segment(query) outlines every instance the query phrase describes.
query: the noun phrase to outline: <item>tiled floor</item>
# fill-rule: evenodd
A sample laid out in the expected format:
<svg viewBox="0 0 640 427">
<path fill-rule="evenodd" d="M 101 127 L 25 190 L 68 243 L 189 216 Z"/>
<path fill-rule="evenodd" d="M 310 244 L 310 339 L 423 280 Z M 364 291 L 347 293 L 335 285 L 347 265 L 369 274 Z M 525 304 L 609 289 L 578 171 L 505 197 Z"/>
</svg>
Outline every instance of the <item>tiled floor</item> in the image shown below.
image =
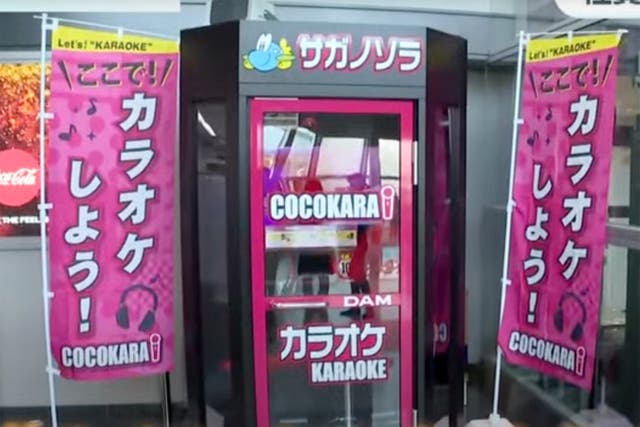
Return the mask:
<svg viewBox="0 0 640 427">
<path fill-rule="evenodd" d="M 60 408 L 58 427 L 164 427 L 161 409 L 126 407 L 101 407 L 97 408 Z M 503 400 L 501 405 L 507 417 L 518 427 L 559 427 L 563 420 L 543 407 L 539 401 L 516 387 L 507 385 L 509 398 Z M 51 427 L 48 410 L 45 408 L 36 410 L 0 410 L 0 427 Z M 487 417 L 491 407 L 491 393 L 471 384 L 468 390 L 468 403 L 465 413 L 467 419 L 479 419 Z M 394 427 L 398 425 L 396 416 L 376 409 L 390 407 L 388 399 L 397 399 L 392 389 L 379 389 L 373 393 L 374 418 L 373 425 L 377 427 Z M 173 422 L 172 427 L 223 427 L 222 420 L 216 416 L 209 416 L 207 426 L 200 426 L 184 421 Z M 446 414 L 447 392 L 446 387 L 441 387 L 435 395 L 435 406 L 439 406 L 441 414 L 437 415 L 438 419 Z M 288 424 L 288 427 L 305 427 L 307 423 Z M 338 422 L 327 427 L 340 427 L 346 424 Z M 183 418 L 178 414 L 175 419 Z"/>
<path fill-rule="evenodd" d="M 163 421 L 161 408 L 123 406 L 119 407 L 108 407 L 63 407 L 58 409 L 58 427 L 163 427 Z M 4 409 L 0 408 L 0 427 L 48 427 L 52 426 L 50 414 L 48 408 L 36 408 Z"/>
</svg>

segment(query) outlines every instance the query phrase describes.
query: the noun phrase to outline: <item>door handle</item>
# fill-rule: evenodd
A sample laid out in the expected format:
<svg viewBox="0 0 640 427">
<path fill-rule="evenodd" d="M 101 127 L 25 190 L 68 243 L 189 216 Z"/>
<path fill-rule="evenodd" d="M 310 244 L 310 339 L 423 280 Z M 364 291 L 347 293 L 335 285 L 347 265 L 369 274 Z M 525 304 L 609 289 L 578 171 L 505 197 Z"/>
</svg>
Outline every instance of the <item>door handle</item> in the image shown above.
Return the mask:
<svg viewBox="0 0 640 427">
<path fill-rule="evenodd" d="M 271 304 L 272 307 L 278 309 L 292 309 L 313 308 L 324 308 L 329 305 L 325 302 L 276 302 Z"/>
</svg>

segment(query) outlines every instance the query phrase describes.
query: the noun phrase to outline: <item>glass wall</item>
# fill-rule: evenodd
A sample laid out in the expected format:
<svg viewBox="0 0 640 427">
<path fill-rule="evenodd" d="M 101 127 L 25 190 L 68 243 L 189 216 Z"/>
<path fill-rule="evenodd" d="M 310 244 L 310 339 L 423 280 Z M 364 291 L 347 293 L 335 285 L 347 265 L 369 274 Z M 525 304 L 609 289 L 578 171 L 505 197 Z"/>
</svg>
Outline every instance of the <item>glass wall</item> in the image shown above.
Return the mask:
<svg viewBox="0 0 640 427">
<path fill-rule="evenodd" d="M 18 206 L 6 203 L 6 190 L 0 199 L 0 299 L 2 306 L 0 313 L 0 427 L 23 427 L 52 426 L 48 382 L 43 305 L 37 194 Z M 175 369 L 170 375 L 158 375 L 125 380 L 88 382 L 68 381 L 56 376 L 54 381 L 59 427 L 132 427 L 137 426 L 157 427 L 180 423 L 185 418 L 187 402 L 183 337 L 181 280 L 175 280 Z M 0 154 L 12 149 L 23 151 L 32 157 L 37 168 L 38 160 L 39 130 L 38 125 L 40 69 L 40 41 L 41 21 L 34 18 L 33 13 L 0 13 Z M 87 21 L 179 37 L 180 29 L 205 25 L 209 20 L 211 2 L 182 2 L 180 13 L 54 13 L 55 17 Z M 179 238 L 180 228 L 175 226 L 176 256 L 180 257 Z M 6 162 L 0 162 L 0 176 L 9 172 Z M 23 2 L 4 2 L 2 6 L 21 7 Z M 33 167 L 29 164 L 15 164 L 15 170 Z M 176 277 L 180 277 L 180 264 L 176 261 Z M 104 1 L 104 11 L 115 6 Z M 181 208 L 176 199 L 176 213 Z"/>
<path fill-rule="evenodd" d="M 21 191 L 19 201 L 8 198 L 6 191 L 0 199 L 0 272 L 3 278 L 0 293 L 3 308 L 0 312 L 0 425 L 52 425 L 49 395 L 44 328 L 38 212 L 37 208 L 39 191 Z M 167 383 L 164 375 L 123 381 L 96 382 L 74 382 L 55 377 L 54 384 L 57 401 L 59 426 L 79 425 L 106 426 L 162 425 L 166 416 L 163 404 Z M 0 175 L 39 167 L 39 134 L 37 116 L 39 106 L 40 64 L 34 61 L 3 63 L 0 59 L 0 156 L 3 160 Z M 7 161 L 9 154 L 22 153 L 15 162 Z"/>
<path fill-rule="evenodd" d="M 560 27 L 568 23 L 574 21 L 565 15 L 557 6 L 554 0 L 517 0 L 518 5 L 516 12 L 517 16 L 516 23 L 517 30 L 524 30 L 528 32 L 534 32 L 549 31 L 550 28 L 555 28 Z"/>
<path fill-rule="evenodd" d="M 615 31 L 620 28 L 630 29 L 620 47 L 620 60 L 617 90 L 616 124 L 610 180 L 608 239 L 602 283 L 602 298 L 597 362 L 593 390 L 588 392 L 528 369 L 503 364 L 499 413 L 516 425 L 536 427 L 561 426 L 640 426 L 640 370 L 638 366 L 640 351 L 640 222 L 640 83 L 639 74 L 640 28 L 637 23 L 604 21 L 591 25 L 585 22 L 572 22 L 555 8 L 552 1 L 528 0 L 528 9 L 519 15 L 519 27 L 529 31 L 573 29 L 603 31 Z M 491 332 L 484 334 L 482 363 L 470 365 L 469 398 L 467 406 L 467 419 L 484 418 L 491 412 L 491 397 L 495 359 L 496 320 L 490 323 Z M 504 213 L 502 208 L 490 210 L 487 233 L 499 233 L 501 240 L 504 236 Z M 497 286 L 501 272 L 502 254 L 496 261 L 489 261 L 486 267 Z M 490 294 L 494 288 L 494 282 L 482 284 Z M 515 69 L 515 56 L 511 60 Z M 513 98 L 504 101 L 513 103 Z M 505 145 L 510 135 L 504 139 Z"/>
</svg>

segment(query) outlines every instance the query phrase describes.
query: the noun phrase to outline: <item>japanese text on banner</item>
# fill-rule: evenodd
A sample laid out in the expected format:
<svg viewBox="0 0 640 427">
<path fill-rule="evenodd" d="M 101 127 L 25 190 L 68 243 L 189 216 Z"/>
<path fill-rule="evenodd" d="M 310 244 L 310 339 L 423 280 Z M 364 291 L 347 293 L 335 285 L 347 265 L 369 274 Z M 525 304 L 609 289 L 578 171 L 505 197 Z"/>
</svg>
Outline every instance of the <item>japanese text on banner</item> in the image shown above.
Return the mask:
<svg viewBox="0 0 640 427">
<path fill-rule="evenodd" d="M 505 309 L 499 335 L 499 342 L 509 362 L 528 367 L 588 389 L 592 386 L 599 320 L 601 279 L 606 236 L 609 178 L 614 125 L 618 35 L 613 34 L 548 40 L 533 40 L 528 43 L 524 79 L 522 113 L 523 123 L 519 131 L 513 199 L 514 204 L 509 270 L 510 285 L 506 289 Z"/>
<path fill-rule="evenodd" d="M 112 379 L 167 372 L 173 367 L 173 277 L 174 177 L 175 163 L 178 49 L 177 42 L 60 27 L 53 32 L 51 107 L 54 117 L 51 122 L 48 182 L 52 207 L 49 231 L 51 251 L 51 287 L 54 294 L 51 310 L 51 329 L 53 353 L 63 377 L 80 380 Z"/>
</svg>

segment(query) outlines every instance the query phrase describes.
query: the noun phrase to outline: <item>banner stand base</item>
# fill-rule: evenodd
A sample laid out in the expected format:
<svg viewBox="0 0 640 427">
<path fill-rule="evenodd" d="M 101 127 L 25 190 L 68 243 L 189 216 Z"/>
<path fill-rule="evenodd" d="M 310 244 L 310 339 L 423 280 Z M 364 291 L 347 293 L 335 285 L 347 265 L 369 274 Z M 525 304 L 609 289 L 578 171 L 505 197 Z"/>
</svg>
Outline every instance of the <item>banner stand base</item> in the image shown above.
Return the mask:
<svg viewBox="0 0 640 427">
<path fill-rule="evenodd" d="M 611 408 L 605 405 L 601 405 L 596 409 L 581 411 L 579 415 L 581 419 L 580 425 L 591 427 L 633 427 L 633 424 L 623 416 Z"/>
<path fill-rule="evenodd" d="M 448 427 L 449 425 L 449 420 L 448 416 L 439 420 L 433 427 Z"/>
<path fill-rule="evenodd" d="M 501 417 L 497 415 L 491 415 L 488 419 L 474 420 L 470 421 L 465 427 L 514 427 L 512 423 L 506 419 Z"/>
<path fill-rule="evenodd" d="M 503 418 L 497 417 L 490 417 L 489 419 L 473 420 L 467 423 L 465 427 L 514 427 L 511 422 Z M 449 417 L 447 416 L 437 422 L 433 427 L 449 427 Z"/>
</svg>

